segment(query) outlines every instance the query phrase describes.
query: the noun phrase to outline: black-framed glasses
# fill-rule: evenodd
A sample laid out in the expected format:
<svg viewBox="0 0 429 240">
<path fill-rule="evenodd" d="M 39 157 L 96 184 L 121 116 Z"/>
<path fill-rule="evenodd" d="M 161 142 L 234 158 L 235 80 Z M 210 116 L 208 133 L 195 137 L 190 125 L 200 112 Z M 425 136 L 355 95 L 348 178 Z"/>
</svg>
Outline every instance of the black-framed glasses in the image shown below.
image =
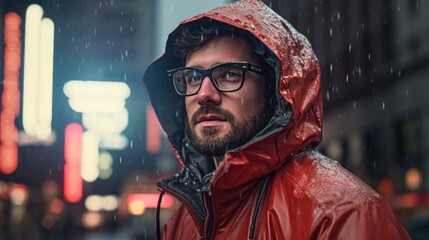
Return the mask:
<svg viewBox="0 0 429 240">
<path fill-rule="evenodd" d="M 184 96 L 189 96 L 197 94 L 205 77 L 208 77 L 217 90 L 223 92 L 231 92 L 238 91 L 243 85 L 245 77 L 245 74 L 248 70 L 262 75 L 266 75 L 264 69 L 246 62 L 229 62 L 212 66 L 211 68 L 205 69 L 190 67 L 183 67 L 174 69 L 167 71 L 168 77 L 172 78 L 175 89 L 178 94 Z"/>
</svg>

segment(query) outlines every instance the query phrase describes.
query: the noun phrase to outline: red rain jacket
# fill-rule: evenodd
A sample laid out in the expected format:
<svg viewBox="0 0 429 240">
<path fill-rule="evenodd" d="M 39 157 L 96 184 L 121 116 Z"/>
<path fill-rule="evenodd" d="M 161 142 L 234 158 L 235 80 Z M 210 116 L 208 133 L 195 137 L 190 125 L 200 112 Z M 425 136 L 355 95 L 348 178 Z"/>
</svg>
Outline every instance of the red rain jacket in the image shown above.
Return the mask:
<svg viewBox="0 0 429 240">
<path fill-rule="evenodd" d="M 322 138 L 322 101 L 319 65 L 312 49 L 306 38 L 300 34 L 286 21 L 261 2 L 249 0 L 226 5 L 184 21 L 180 25 L 193 24 L 203 21 L 222 22 L 250 32 L 266 46 L 275 60 L 270 64 L 276 70 L 278 109 L 267 127 L 255 136 L 248 144 L 228 152 L 216 170 L 212 173 L 202 176 L 189 164 L 189 158 L 205 158 L 185 150 L 188 146 L 184 132 L 184 120 L 186 116 L 183 97 L 176 95 L 171 79 L 167 78 L 166 70 L 184 65 L 174 55 L 173 45 L 178 29 L 172 32 L 167 41 L 165 54 L 149 66 L 143 78 L 151 98 L 152 104 L 163 128 L 167 134 L 172 149 L 184 169 L 175 176 L 161 181 L 157 184 L 161 190 L 176 197 L 183 204 L 163 228 L 161 239 L 357 239 L 410 239 L 409 235 L 396 220 L 387 201 L 350 172 L 313 149 Z"/>
</svg>

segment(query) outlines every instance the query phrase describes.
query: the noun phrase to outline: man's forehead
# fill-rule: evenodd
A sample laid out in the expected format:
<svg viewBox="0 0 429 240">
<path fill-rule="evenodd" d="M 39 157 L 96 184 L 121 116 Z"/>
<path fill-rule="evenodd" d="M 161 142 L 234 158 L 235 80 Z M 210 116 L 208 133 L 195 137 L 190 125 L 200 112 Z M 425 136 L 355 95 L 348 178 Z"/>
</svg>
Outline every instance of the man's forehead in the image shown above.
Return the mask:
<svg viewBox="0 0 429 240">
<path fill-rule="evenodd" d="M 246 62 L 255 63 L 255 59 L 249 46 L 243 39 L 237 37 L 233 37 L 228 35 L 221 35 L 214 38 L 210 40 L 205 44 L 197 49 L 189 52 L 186 56 L 185 61 L 185 66 L 200 67 L 205 68 L 210 67 L 217 64 L 229 62 L 246 61 Z"/>
</svg>

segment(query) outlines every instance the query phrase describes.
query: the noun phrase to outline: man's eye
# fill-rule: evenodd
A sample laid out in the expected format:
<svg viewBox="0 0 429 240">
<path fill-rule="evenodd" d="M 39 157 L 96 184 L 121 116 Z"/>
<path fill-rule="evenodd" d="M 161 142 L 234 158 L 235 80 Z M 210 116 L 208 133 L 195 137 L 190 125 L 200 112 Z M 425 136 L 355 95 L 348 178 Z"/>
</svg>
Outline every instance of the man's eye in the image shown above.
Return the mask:
<svg viewBox="0 0 429 240">
<path fill-rule="evenodd" d="M 193 85 L 198 84 L 201 80 L 201 75 L 199 74 L 188 74 L 190 75 L 186 76 L 186 80 L 187 84 Z"/>
<path fill-rule="evenodd" d="M 241 74 L 240 72 L 232 71 L 227 71 L 223 73 L 221 78 L 223 79 L 221 80 L 232 81 L 237 81 L 241 79 Z"/>
</svg>

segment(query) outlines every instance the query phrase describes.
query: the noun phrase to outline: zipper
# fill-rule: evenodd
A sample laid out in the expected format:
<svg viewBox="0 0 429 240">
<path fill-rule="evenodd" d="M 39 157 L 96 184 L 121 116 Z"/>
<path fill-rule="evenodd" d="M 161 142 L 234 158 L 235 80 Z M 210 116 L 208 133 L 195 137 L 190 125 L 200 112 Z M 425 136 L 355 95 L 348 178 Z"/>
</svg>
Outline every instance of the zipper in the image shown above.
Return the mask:
<svg viewBox="0 0 429 240">
<path fill-rule="evenodd" d="M 185 200 L 182 196 L 171 189 L 168 188 L 164 185 L 157 186 L 165 192 L 173 196 L 185 205 L 185 206 L 188 210 L 192 218 L 195 222 L 199 232 L 203 232 L 204 227 L 200 217 L 199 216 L 191 205 L 192 204 L 189 204 L 187 200 Z"/>
<path fill-rule="evenodd" d="M 208 191 L 204 191 L 206 192 L 203 192 L 203 199 L 205 208 L 207 213 L 205 222 L 204 227 L 204 231 L 202 235 L 202 239 L 206 240 L 210 240 L 212 236 L 213 226 L 213 215 L 211 202 L 211 198 Z"/>
</svg>

